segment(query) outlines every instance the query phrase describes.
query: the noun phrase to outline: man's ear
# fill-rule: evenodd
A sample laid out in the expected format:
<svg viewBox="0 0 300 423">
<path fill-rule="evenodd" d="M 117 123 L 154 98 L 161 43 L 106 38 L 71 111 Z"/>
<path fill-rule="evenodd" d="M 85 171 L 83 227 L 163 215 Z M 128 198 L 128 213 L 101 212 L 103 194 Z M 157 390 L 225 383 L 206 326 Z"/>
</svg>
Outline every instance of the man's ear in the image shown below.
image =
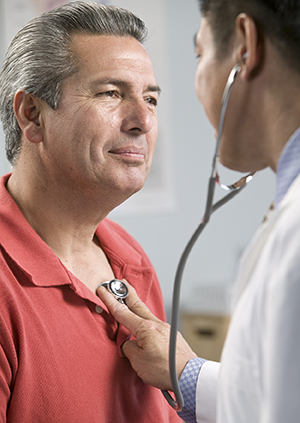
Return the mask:
<svg viewBox="0 0 300 423">
<path fill-rule="evenodd" d="M 252 18 L 246 14 L 242 13 L 236 17 L 236 32 L 239 40 L 238 45 L 236 61 L 243 63 L 242 69 L 240 75 L 242 78 L 249 79 L 252 77 L 262 63 L 263 49 L 263 41 L 259 33 L 258 28 L 256 24 Z"/>
<path fill-rule="evenodd" d="M 23 91 L 18 91 L 15 96 L 14 101 L 14 112 L 17 119 L 19 125 L 22 131 L 25 136 L 29 141 L 34 143 L 38 143 L 43 141 L 43 129 L 41 123 L 41 104 L 40 100 L 35 97 L 31 94 L 28 94 Z"/>
</svg>

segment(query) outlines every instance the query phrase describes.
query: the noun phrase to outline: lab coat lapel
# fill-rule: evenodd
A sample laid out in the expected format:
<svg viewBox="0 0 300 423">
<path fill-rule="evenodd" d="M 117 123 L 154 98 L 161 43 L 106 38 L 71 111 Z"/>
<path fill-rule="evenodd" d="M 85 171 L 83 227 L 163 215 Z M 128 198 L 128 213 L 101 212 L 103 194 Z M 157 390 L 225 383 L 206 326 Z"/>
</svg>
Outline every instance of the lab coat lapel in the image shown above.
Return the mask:
<svg viewBox="0 0 300 423">
<path fill-rule="evenodd" d="M 277 221 L 280 214 L 294 199 L 294 198 L 299 196 L 300 186 L 300 174 L 292 184 L 285 196 L 279 205 L 275 210 L 270 210 L 267 217 L 258 230 L 242 256 L 240 262 L 237 277 L 238 284 L 237 286 L 234 304 L 235 305 L 249 282 L 251 275 L 258 261 L 260 255 L 267 240 Z"/>
<path fill-rule="evenodd" d="M 234 304 L 237 302 L 247 285 L 254 268 L 256 264 L 267 239 L 271 231 L 274 226 L 276 220 L 274 214 L 277 212 L 273 211 L 269 213 L 271 214 L 266 221 L 261 225 L 243 254 L 240 261 L 239 266 L 237 277 L 238 282 L 236 292 Z"/>
</svg>

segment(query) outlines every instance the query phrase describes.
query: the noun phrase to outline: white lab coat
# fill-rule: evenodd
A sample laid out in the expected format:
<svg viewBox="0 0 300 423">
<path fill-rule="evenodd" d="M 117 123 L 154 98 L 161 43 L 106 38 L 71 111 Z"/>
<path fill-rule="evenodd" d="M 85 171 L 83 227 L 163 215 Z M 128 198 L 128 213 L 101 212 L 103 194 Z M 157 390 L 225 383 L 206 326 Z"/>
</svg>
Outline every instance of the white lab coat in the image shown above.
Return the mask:
<svg viewBox="0 0 300 423">
<path fill-rule="evenodd" d="M 222 356 L 221 363 L 206 362 L 201 369 L 197 385 L 196 408 L 197 422 L 240 423 L 300 423 L 300 174 L 293 183 L 277 208 L 271 212 L 269 218 L 260 228 L 242 257 L 238 274 L 238 295 Z"/>
</svg>

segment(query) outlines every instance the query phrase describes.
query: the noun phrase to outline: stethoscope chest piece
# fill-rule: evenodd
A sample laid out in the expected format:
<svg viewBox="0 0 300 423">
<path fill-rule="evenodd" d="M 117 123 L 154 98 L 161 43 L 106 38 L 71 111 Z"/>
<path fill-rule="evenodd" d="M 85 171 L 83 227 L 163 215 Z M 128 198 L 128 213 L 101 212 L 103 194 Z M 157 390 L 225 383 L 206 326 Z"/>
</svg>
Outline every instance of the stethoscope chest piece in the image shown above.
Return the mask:
<svg viewBox="0 0 300 423">
<path fill-rule="evenodd" d="M 123 281 L 116 279 L 112 279 L 114 280 L 104 282 L 99 285 L 100 286 L 98 287 L 103 286 L 114 296 L 116 300 L 124 304 L 125 304 L 125 299 L 128 295 L 129 293 L 128 289 L 126 285 Z"/>
</svg>

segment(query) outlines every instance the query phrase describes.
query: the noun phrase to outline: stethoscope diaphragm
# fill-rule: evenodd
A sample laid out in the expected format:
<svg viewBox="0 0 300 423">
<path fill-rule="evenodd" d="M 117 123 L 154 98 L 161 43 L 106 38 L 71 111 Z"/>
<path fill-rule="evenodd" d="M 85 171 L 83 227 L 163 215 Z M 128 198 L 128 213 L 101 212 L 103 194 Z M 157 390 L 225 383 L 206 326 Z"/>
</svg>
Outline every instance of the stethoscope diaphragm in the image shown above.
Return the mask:
<svg viewBox="0 0 300 423">
<path fill-rule="evenodd" d="M 113 279 L 109 281 L 102 282 L 98 287 L 103 286 L 115 297 L 115 299 L 121 303 L 125 304 L 125 298 L 128 296 L 129 292 L 127 287 L 125 283 L 122 281 L 118 279 Z"/>
</svg>

